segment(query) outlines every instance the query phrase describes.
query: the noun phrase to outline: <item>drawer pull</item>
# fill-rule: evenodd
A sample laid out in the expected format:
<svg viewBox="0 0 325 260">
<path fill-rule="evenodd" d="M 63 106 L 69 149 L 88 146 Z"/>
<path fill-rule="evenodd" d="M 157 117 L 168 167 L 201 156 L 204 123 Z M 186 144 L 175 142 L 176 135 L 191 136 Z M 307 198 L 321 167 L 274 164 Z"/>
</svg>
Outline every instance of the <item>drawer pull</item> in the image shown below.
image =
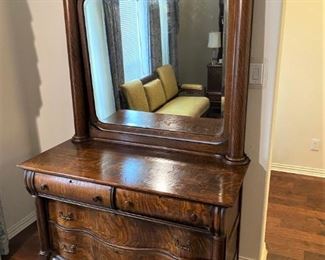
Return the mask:
<svg viewBox="0 0 325 260">
<path fill-rule="evenodd" d="M 190 251 L 191 245 L 190 241 L 189 240 L 184 243 L 180 242 L 179 239 L 175 239 L 175 243 L 176 247 L 182 250 L 186 251 Z"/>
<path fill-rule="evenodd" d="M 95 203 L 99 203 L 103 202 L 103 198 L 101 196 L 97 196 L 93 198 L 93 200 Z"/>
<path fill-rule="evenodd" d="M 193 212 L 190 216 L 190 220 L 193 222 L 196 222 L 198 218 L 196 214 L 194 213 Z"/>
<path fill-rule="evenodd" d="M 73 214 L 71 213 L 66 214 L 66 216 L 61 210 L 59 213 L 59 216 L 62 220 L 67 221 L 72 221 L 73 219 Z"/>
<path fill-rule="evenodd" d="M 134 206 L 133 202 L 127 200 L 124 202 L 124 206 L 127 208 L 132 208 Z"/>
<path fill-rule="evenodd" d="M 61 244 L 61 249 L 65 252 L 71 254 L 75 254 L 76 252 L 76 245 L 71 245 Z"/>
<path fill-rule="evenodd" d="M 50 189 L 49 188 L 47 184 L 41 184 L 40 189 L 43 191 Z"/>
</svg>

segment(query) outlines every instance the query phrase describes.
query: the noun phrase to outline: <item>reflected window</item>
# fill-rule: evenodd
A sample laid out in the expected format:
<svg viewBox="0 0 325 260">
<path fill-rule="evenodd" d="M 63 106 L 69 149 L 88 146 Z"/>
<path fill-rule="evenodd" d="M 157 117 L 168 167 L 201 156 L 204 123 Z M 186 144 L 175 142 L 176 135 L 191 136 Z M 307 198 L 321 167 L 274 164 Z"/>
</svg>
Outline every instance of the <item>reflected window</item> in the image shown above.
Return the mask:
<svg viewBox="0 0 325 260">
<path fill-rule="evenodd" d="M 123 62 L 124 76 L 124 81 L 127 82 L 135 79 L 139 79 L 152 74 L 153 63 L 151 49 L 151 36 L 150 17 L 150 4 L 154 5 L 147 0 L 120 0 L 119 3 L 120 21 L 122 42 Z M 159 10 L 158 14 L 159 18 L 160 35 L 159 36 L 161 43 L 161 59 L 162 65 L 169 64 L 169 49 L 168 26 L 168 0 L 159 0 L 157 3 Z"/>
<path fill-rule="evenodd" d="M 150 55 L 149 35 L 148 0 L 120 0 L 120 19 L 121 27 L 122 45 L 123 55 L 124 77 L 126 82 L 132 80 L 142 78 L 151 74 Z"/>
<path fill-rule="evenodd" d="M 170 63 L 169 60 L 169 46 L 168 27 L 168 0 L 159 0 L 160 16 L 161 35 L 162 55 L 162 64 L 165 65 Z"/>
<path fill-rule="evenodd" d="M 87 37 L 87 41 L 89 54 L 89 58 L 91 70 L 92 83 L 94 92 L 94 98 L 96 109 L 96 114 L 99 120 L 103 121 L 116 111 L 115 101 L 113 87 L 107 42 L 105 27 L 105 21 L 102 1 L 85 0 L 84 5 L 85 22 Z"/>
</svg>

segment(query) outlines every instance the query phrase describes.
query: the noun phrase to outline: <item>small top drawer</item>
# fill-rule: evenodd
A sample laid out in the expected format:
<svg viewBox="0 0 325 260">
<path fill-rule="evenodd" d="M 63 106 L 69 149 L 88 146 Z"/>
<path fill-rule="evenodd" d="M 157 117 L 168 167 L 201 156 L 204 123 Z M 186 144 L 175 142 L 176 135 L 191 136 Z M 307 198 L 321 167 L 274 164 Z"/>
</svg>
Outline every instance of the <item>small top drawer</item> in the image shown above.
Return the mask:
<svg viewBox="0 0 325 260">
<path fill-rule="evenodd" d="M 103 185 L 81 181 L 73 179 L 43 174 L 35 174 L 34 184 L 35 188 L 38 193 L 43 194 L 51 195 L 77 201 L 100 206 L 111 207 L 111 187 Z"/>
<path fill-rule="evenodd" d="M 116 192 L 116 207 L 121 210 L 125 211 L 159 218 L 169 220 L 185 223 L 196 226 L 204 227 L 207 228 L 211 226 L 212 222 L 211 211 L 212 206 L 204 204 L 192 202 L 174 198 L 163 197 L 161 196 L 132 191 L 117 189 Z"/>
</svg>

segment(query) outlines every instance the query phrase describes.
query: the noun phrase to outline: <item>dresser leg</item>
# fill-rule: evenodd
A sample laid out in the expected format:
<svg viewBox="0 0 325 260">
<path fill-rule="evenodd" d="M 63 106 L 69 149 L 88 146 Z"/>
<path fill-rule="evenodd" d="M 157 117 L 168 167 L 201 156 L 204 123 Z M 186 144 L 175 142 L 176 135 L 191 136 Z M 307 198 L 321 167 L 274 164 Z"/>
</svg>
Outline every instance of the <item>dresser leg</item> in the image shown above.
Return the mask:
<svg viewBox="0 0 325 260">
<path fill-rule="evenodd" d="M 39 251 L 40 257 L 41 255 L 43 259 L 50 259 L 49 237 L 48 233 L 47 222 L 46 207 L 46 203 L 45 199 L 38 197 L 36 197 L 36 202 L 35 200 L 36 205 L 37 219 L 37 225 L 40 242 L 40 253 Z"/>
<path fill-rule="evenodd" d="M 238 260 L 239 259 L 239 255 L 240 239 L 240 235 L 241 219 L 241 214 L 239 215 L 239 219 L 238 228 L 237 226 L 238 232 L 236 245 L 237 253 L 237 257 L 234 259 Z M 242 203 L 243 189 L 243 185 L 240 190 L 239 199 L 239 212 L 242 212 Z"/>
<path fill-rule="evenodd" d="M 225 244 L 225 238 L 224 236 L 220 237 L 215 236 L 214 238 L 213 245 L 213 254 L 212 259 L 215 260 L 225 260 L 225 249 L 226 251 Z"/>
</svg>

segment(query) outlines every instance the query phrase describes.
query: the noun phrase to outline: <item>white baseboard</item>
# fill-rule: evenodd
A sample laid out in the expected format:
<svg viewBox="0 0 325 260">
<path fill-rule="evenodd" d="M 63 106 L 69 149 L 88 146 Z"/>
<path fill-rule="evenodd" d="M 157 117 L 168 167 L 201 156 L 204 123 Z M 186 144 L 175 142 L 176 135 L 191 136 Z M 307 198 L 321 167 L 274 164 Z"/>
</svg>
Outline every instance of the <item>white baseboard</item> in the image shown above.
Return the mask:
<svg viewBox="0 0 325 260">
<path fill-rule="evenodd" d="M 261 260 L 267 260 L 267 258 L 268 252 L 266 247 L 266 243 L 264 241 L 263 246 L 261 254 Z"/>
<path fill-rule="evenodd" d="M 239 260 L 255 260 L 255 259 L 241 256 L 239 256 Z"/>
<path fill-rule="evenodd" d="M 262 257 L 258 260 L 267 260 L 267 255 L 268 253 L 266 248 L 266 244 L 264 243 L 260 257 Z M 241 256 L 239 256 L 239 260 L 255 260 L 257 259 Z"/>
<path fill-rule="evenodd" d="M 33 211 L 22 219 L 17 222 L 17 223 L 12 226 L 8 228 L 8 235 L 9 239 L 13 238 L 14 237 L 30 225 L 34 222 L 36 221 L 36 213 L 37 212 Z"/>
<path fill-rule="evenodd" d="M 293 165 L 276 163 L 272 163 L 271 168 L 271 170 L 297 174 L 315 177 L 318 177 L 325 178 L 325 169 L 308 167 L 299 166 Z"/>
</svg>

